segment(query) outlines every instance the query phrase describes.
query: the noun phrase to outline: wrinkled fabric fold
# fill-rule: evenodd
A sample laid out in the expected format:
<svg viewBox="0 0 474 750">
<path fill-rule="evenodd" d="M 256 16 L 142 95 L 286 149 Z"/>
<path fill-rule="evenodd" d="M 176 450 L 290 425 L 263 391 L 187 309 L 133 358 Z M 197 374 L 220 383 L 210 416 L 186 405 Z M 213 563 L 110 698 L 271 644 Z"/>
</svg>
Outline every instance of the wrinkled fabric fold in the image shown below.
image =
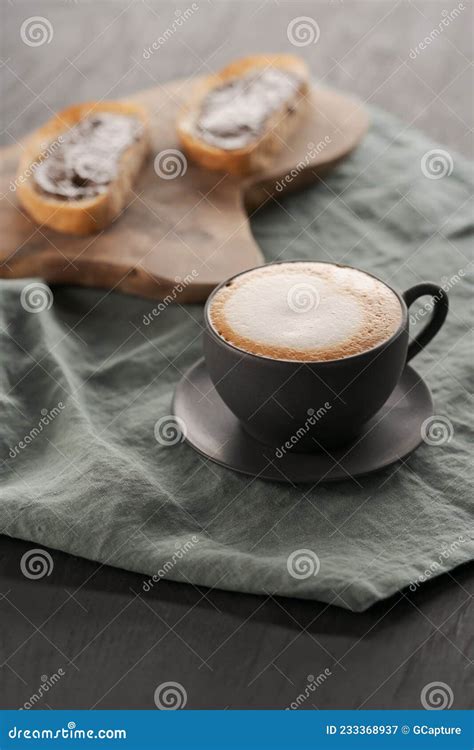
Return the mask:
<svg viewBox="0 0 474 750">
<path fill-rule="evenodd" d="M 436 413 L 451 425 L 450 438 L 432 445 L 425 441 L 412 456 L 372 476 L 328 485 L 295 487 L 243 477 L 205 460 L 179 439 L 157 440 L 157 422 L 170 416 L 173 391 L 184 371 L 201 355 L 202 305 L 166 306 L 147 326 L 142 322 L 155 303 L 116 293 L 71 287 L 52 287 L 54 299 L 51 308 L 35 314 L 21 304 L 21 291 L 31 280 L 0 281 L 0 443 L 1 449 L 0 532 L 142 574 L 144 580 L 165 578 L 236 591 L 316 599 L 358 611 L 408 586 L 415 587 L 473 557 L 472 487 L 470 462 L 472 363 L 469 319 L 472 284 L 469 274 L 473 230 L 469 199 L 472 189 L 472 166 L 452 152 L 453 172 L 435 180 L 422 173 L 422 158 L 437 145 L 386 113 L 372 109 L 372 128 L 361 146 L 329 175 L 301 193 L 284 194 L 251 217 L 252 229 L 267 261 L 298 258 L 343 262 L 374 273 L 401 291 L 423 280 L 449 283 L 450 313 L 442 331 L 412 363 L 432 389 Z M 297 578 L 289 572 L 288 559 L 297 550 L 311 550 L 319 562 L 312 574 Z"/>
</svg>

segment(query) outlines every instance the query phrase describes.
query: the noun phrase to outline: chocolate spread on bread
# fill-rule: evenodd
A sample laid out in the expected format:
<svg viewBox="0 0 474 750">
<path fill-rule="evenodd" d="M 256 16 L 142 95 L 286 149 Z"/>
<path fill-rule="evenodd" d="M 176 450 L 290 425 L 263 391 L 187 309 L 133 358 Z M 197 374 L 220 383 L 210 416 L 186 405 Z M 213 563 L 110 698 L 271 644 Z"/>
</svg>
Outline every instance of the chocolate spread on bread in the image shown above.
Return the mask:
<svg viewBox="0 0 474 750">
<path fill-rule="evenodd" d="M 34 179 L 39 190 L 56 198 L 66 200 L 77 200 L 94 197 L 106 190 L 108 185 L 117 176 L 118 162 L 121 153 L 143 135 L 143 126 L 137 118 L 114 113 L 102 112 L 92 115 L 80 121 L 58 140 L 58 146 L 39 164 L 34 173 Z"/>
<path fill-rule="evenodd" d="M 263 133 L 267 120 L 277 111 L 286 106 L 288 112 L 293 111 L 297 103 L 301 83 L 301 79 L 293 73 L 277 68 L 266 68 L 239 78 L 232 79 L 211 90 L 203 100 L 200 113 L 195 127 L 200 137 L 212 146 L 228 150 L 244 148 Z"/>
</svg>

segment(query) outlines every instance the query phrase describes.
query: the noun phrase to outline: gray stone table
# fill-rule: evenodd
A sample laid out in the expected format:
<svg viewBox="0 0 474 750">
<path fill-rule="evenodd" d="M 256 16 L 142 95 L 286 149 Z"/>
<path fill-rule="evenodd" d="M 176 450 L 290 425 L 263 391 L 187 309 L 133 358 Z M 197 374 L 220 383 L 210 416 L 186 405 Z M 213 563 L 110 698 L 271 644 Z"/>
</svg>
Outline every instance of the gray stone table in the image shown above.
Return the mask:
<svg viewBox="0 0 474 750">
<path fill-rule="evenodd" d="M 467 708 L 471 694 L 469 648 L 472 637 L 472 566 L 464 566 L 421 587 L 415 594 L 404 592 L 360 615 L 310 602 L 233 594 L 163 581 L 143 600 L 134 596 L 143 582 L 139 576 L 55 552 L 53 574 L 42 581 L 29 581 L 20 573 L 20 557 L 34 545 L 2 536 L 0 547 L 0 706 L 18 709 L 37 691 L 43 676 L 65 671 L 60 681 L 36 706 L 46 708 L 154 708 L 153 696 L 156 685 L 172 679 L 186 686 L 189 708 L 284 708 L 305 688 L 308 674 L 317 675 L 329 668 L 332 674 L 304 704 L 303 708 L 420 708 L 420 690 L 430 681 L 441 680 L 453 688 L 455 708 Z M 401 2 L 367 1 L 200 0 L 180 3 L 110 0 L 85 1 L 3 0 L 1 7 L 1 143 L 11 144 L 70 102 L 105 97 L 117 97 L 174 78 L 208 73 L 234 58 L 257 51 L 298 52 L 306 58 L 315 77 L 328 85 L 354 92 L 366 102 L 384 107 L 455 151 L 471 156 L 472 70 L 472 4 L 464 0 L 462 13 L 437 34 L 431 34 L 452 4 L 430 0 Z M 317 43 L 295 48 L 287 40 L 288 23 L 302 15 L 316 20 L 320 34 Z M 51 39 L 38 47 L 23 42 L 20 32 L 22 23 L 33 15 L 48 19 Z M 143 51 L 172 27 L 178 12 L 197 7 L 147 60 Z"/>
</svg>

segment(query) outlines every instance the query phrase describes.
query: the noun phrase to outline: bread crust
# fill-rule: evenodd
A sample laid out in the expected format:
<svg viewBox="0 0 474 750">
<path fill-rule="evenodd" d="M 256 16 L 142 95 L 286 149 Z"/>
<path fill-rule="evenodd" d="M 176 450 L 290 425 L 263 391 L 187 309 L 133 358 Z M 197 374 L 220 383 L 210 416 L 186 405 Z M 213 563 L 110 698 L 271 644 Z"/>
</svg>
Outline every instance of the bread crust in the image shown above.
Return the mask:
<svg viewBox="0 0 474 750">
<path fill-rule="evenodd" d="M 181 144 L 188 155 L 201 166 L 211 170 L 224 171 L 241 176 L 249 174 L 265 168 L 271 163 L 273 156 L 281 150 L 282 144 L 298 127 L 307 110 L 307 99 L 309 92 L 309 72 L 305 63 L 299 58 L 292 55 L 262 55 L 251 56 L 235 61 L 216 74 L 209 77 L 197 86 L 193 96 L 178 118 L 177 129 Z M 210 91 L 231 79 L 242 77 L 253 71 L 270 67 L 279 68 L 297 75 L 301 80 L 296 109 L 289 115 L 284 107 L 272 114 L 266 124 L 264 132 L 250 144 L 240 149 L 225 150 L 211 145 L 200 138 L 196 131 L 195 126 L 203 100 Z"/>
<path fill-rule="evenodd" d="M 92 234 L 105 228 L 122 212 L 131 196 L 133 185 L 149 149 L 149 124 L 146 109 L 133 103 L 123 102 L 90 102 L 74 105 L 60 112 L 28 138 L 18 167 L 17 188 L 18 199 L 29 215 L 38 223 L 52 228 L 60 232 L 81 235 Z M 46 194 L 37 189 L 34 179 L 35 166 L 47 157 L 47 148 L 62 134 L 86 117 L 97 112 L 108 112 L 136 117 L 143 125 L 143 133 L 139 140 L 129 146 L 119 157 L 118 164 L 117 177 L 109 183 L 105 192 L 91 198 L 65 201 Z"/>
</svg>

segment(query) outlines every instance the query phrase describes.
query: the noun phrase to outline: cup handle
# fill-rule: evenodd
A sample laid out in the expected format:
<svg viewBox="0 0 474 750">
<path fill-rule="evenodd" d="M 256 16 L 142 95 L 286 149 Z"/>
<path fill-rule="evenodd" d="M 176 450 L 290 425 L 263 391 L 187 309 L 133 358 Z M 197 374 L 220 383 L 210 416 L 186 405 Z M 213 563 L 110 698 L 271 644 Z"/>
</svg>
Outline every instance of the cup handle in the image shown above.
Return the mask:
<svg viewBox="0 0 474 750">
<path fill-rule="evenodd" d="M 405 291 L 402 296 L 408 309 L 417 298 L 426 295 L 430 295 L 433 299 L 433 313 L 431 319 L 421 331 L 410 343 L 408 347 L 406 362 L 409 361 L 427 345 L 441 328 L 446 318 L 448 311 L 448 297 L 443 288 L 436 284 L 429 282 L 423 282 L 412 287 Z"/>
</svg>

